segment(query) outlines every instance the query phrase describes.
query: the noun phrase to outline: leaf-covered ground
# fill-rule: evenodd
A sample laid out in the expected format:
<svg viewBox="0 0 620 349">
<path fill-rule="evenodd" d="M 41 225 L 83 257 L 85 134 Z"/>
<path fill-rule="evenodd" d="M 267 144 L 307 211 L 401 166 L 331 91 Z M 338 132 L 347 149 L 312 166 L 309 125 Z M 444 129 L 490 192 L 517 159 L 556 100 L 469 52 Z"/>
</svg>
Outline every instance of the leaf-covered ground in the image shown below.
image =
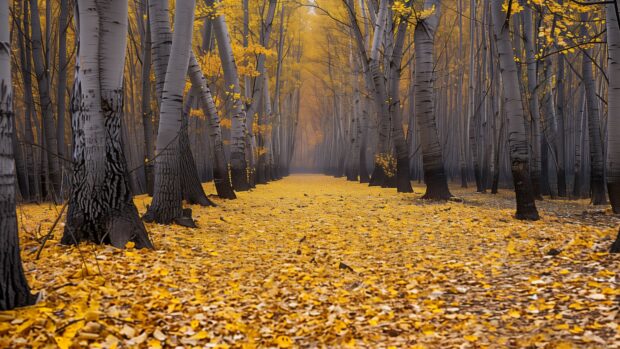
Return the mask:
<svg viewBox="0 0 620 349">
<path fill-rule="evenodd" d="M 0 314 L 0 347 L 99 347 L 108 348 L 153 347 L 282 347 L 426 347 L 430 348 L 505 347 L 560 348 L 583 347 L 620 348 L 620 258 L 606 253 L 620 221 L 609 213 L 589 207 L 585 201 L 546 201 L 540 204 L 543 219 L 535 223 L 512 220 L 513 197 L 509 191 L 496 196 L 453 189 L 463 202 L 432 203 L 419 200 L 424 188 L 416 186 L 414 194 L 403 194 L 323 176 L 297 175 L 239 195 L 238 201 L 216 200 L 218 208 L 192 207 L 200 229 L 147 225 L 157 250 L 151 251 L 82 245 L 78 248 L 59 246 L 60 228 L 44 250 L 40 260 L 34 260 L 40 236 L 46 234 L 60 207 L 28 205 L 18 208 L 25 268 L 33 289 L 45 291 L 45 299 L 34 307 Z M 137 197 L 138 208 L 143 212 L 148 199 Z"/>
</svg>

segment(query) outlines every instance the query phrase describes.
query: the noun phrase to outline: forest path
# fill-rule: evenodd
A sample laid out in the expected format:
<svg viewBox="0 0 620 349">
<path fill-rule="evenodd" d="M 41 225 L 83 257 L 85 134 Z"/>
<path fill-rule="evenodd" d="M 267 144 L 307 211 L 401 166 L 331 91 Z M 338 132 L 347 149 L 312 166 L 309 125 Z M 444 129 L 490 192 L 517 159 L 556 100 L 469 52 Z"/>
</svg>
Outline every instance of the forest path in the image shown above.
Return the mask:
<svg viewBox="0 0 620 349">
<path fill-rule="evenodd" d="M 0 347 L 13 346 L 19 338 L 44 343 L 55 337 L 63 343 L 101 343 L 105 348 L 120 340 L 126 347 L 189 346 L 210 343 L 232 346 L 315 347 L 319 345 L 381 348 L 390 346 L 465 347 L 541 346 L 546 343 L 613 348 L 620 347 L 620 332 L 618 312 L 620 259 L 604 252 L 617 230 L 617 219 L 587 207 L 587 202 L 549 201 L 541 202 L 543 220 L 536 222 L 522 222 L 512 219 L 514 200 L 510 192 L 492 195 L 454 189 L 464 202 L 433 203 L 419 200 L 424 188 L 416 187 L 414 194 L 405 194 L 320 175 L 295 175 L 239 194 L 235 201 L 214 200 L 220 205 L 215 208 L 192 207 L 199 229 L 147 225 L 157 250 L 151 251 L 82 245 L 80 250 L 90 273 L 86 277 L 78 249 L 52 243 L 44 250 L 41 260 L 35 262 L 31 253 L 38 245 L 31 235 L 39 226 L 44 233 L 53 220 L 55 208 L 27 205 L 18 210 L 23 225 L 22 242 L 26 273 L 34 289 L 46 289 L 47 299 L 35 307 L 11 312 L 13 324 L 0 318 Z M 141 195 L 136 201 L 142 214 L 149 199 Z"/>
</svg>

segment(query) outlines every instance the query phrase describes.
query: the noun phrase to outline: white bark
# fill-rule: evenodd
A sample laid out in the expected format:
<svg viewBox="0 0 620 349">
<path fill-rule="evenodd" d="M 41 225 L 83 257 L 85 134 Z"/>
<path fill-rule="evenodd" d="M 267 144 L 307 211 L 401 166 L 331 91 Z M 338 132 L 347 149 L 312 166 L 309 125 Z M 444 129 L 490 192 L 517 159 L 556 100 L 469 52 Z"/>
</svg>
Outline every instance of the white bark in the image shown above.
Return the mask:
<svg viewBox="0 0 620 349">
<path fill-rule="evenodd" d="M 491 0 L 491 8 L 496 47 L 500 65 L 500 71 L 503 83 L 504 103 L 507 119 L 508 140 L 510 151 L 510 158 L 517 203 L 517 210 L 516 217 L 520 219 L 530 219 L 535 220 L 539 218 L 536 208 L 529 175 L 528 145 L 524 121 L 524 112 L 521 97 L 516 63 L 513 58 L 513 50 L 509 33 L 509 28 L 505 12 L 501 11 L 503 0 Z"/>
<path fill-rule="evenodd" d="M 620 213 L 620 32 L 617 9 L 619 5 L 617 0 L 614 0 L 614 4 L 608 4 L 606 9 L 607 19 L 608 67 L 609 86 L 608 91 L 608 112 L 607 131 L 608 135 L 607 140 L 607 184 L 610 201 L 613 209 L 615 213 Z"/>
<path fill-rule="evenodd" d="M 171 49 L 162 92 L 159 129 L 156 145 L 155 183 L 153 201 L 144 219 L 156 221 L 160 223 L 169 224 L 182 218 L 182 196 L 179 179 L 180 173 L 180 161 L 179 138 L 182 123 L 183 97 L 186 77 L 190 60 L 195 0 L 178 1 L 175 12 L 174 30 Z"/>
<path fill-rule="evenodd" d="M 231 40 L 224 15 L 220 15 L 213 19 L 213 27 L 223 68 L 226 92 L 232 100 L 231 131 L 231 173 L 233 184 L 235 190 L 248 190 L 246 151 L 246 113 L 240 98 L 232 98 L 241 94 L 237 66 L 233 54 Z M 208 5 L 213 6 L 214 0 L 206 0 Z"/>
</svg>

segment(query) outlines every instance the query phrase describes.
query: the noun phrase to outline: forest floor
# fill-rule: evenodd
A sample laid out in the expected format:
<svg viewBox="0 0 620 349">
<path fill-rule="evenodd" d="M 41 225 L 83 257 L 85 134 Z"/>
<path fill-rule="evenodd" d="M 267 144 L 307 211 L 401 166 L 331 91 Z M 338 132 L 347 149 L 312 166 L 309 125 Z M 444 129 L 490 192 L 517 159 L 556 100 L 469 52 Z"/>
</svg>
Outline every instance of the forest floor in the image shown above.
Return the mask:
<svg viewBox="0 0 620 349">
<path fill-rule="evenodd" d="M 101 347 L 105 348 L 162 347 L 250 348 L 255 347 L 398 347 L 435 348 L 500 347 L 564 348 L 581 347 L 620 348 L 620 258 L 606 252 L 616 234 L 620 220 L 608 211 L 588 206 L 587 201 L 547 200 L 539 204 L 543 218 L 536 223 L 513 220 L 514 195 L 506 190 L 497 195 L 475 193 L 471 190 L 452 189 L 462 202 L 435 203 L 419 200 L 424 189 L 416 185 L 414 194 L 404 194 L 319 175 L 295 175 L 239 195 L 236 201 L 215 200 L 219 208 L 192 207 L 199 229 L 149 224 L 148 229 L 156 247 L 153 251 L 92 246 L 67 247 L 59 245 L 60 225 L 39 259 L 34 260 L 41 236 L 47 233 L 61 207 L 46 205 L 25 205 L 18 208 L 25 271 L 34 290 L 45 292 L 45 299 L 33 307 L 0 313 L 0 347 Z M 142 214 L 149 200 L 142 195 L 135 199 Z"/>
</svg>

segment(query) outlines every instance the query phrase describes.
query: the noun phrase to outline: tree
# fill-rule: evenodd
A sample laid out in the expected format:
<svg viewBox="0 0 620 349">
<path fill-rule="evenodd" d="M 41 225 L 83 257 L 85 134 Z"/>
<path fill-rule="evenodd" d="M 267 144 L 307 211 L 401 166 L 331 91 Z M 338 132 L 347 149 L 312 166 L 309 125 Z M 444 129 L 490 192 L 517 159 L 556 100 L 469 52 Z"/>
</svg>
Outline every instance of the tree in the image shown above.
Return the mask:
<svg viewBox="0 0 620 349">
<path fill-rule="evenodd" d="M 582 76 L 586 98 L 587 114 L 588 130 L 590 149 L 590 165 L 591 171 L 590 178 L 592 203 L 595 205 L 602 205 L 606 203 L 605 189 L 603 149 L 601 129 L 600 113 L 595 83 L 592 70 L 592 62 L 593 58 L 591 49 L 583 49 L 582 62 Z M 613 85 L 611 85 L 609 90 L 613 90 Z"/>
<path fill-rule="evenodd" d="M 228 162 L 224 149 L 219 117 L 217 109 L 215 105 L 211 91 L 207 83 L 207 80 L 201 70 L 197 62 L 194 53 L 191 54 L 188 73 L 193 86 L 199 94 L 204 115 L 208 118 L 207 122 L 211 149 L 213 149 L 214 159 L 214 172 L 213 174 L 216 190 L 220 198 L 231 199 L 235 199 L 236 197 L 229 177 Z"/>
<path fill-rule="evenodd" d="M 434 37 L 439 21 L 440 2 L 436 0 L 426 0 L 424 4 L 425 11 L 435 9 L 432 14 L 418 23 L 414 32 L 415 52 L 415 100 L 417 112 L 416 118 L 419 126 L 423 158 L 424 178 L 427 188 L 424 199 L 448 200 L 451 196 L 447 182 L 447 176 L 444 169 L 442 149 L 439 139 L 434 108 L 435 99 L 434 86 Z"/>
<path fill-rule="evenodd" d="M 212 21 L 215 35 L 218 45 L 218 49 L 223 69 L 226 91 L 232 103 L 231 148 L 231 155 L 230 159 L 232 183 L 235 190 L 240 191 L 245 191 L 250 189 L 248 178 L 248 169 L 246 157 L 246 152 L 250 149 L 246 149 L 246 134 L 247 130 L 246 119 L 246 113 L 240 95 L 241 92 L 237 67 L 233 53 L 231 40 L 227 24 L 223 14 L 217 14 Z M 214 7 L 214 0 L 205 0 L 208 6 Z"/>
<path fill-rule="evenodd" d="M 196 226 L 189 215 L 183 212 L 182 203 L 182 193 L 180 179 L 180 144 L 179 139 L 182 129 L 183 92 L 190 59 L 195 0 L 177 2 L 175 11 L 174 32 L 172 36 L 172 44 L 163 87 L 161 100 L 159 129 L 156 146 L 155 182 L 153 200 L 143 218 L 147 222 L 155 222 L 165 224 L 175 223 L 186 226 Z"/>
<path fill-rule="evenodd" d="M 74 147 L 73 158 L 72 192 L 70 198 L 65 229 L 61 242 L 65 244 L 76 244 L 82 241 L 89 241 L 100 244 L 107 243 L 117 247 L 124 247 L 130 240 L 139 248 L 152 246 L 143 224 L 134 205 L 128 183 L 126 163 L 121 140 L 121 116 L 123 108 L 123 73 L 127 40 L 128 10 L 127 0 L 77 0 L 75 17 L 78 30 L 76 70 L 71 109 Z"/>
<path fill-rule="evenodd" d="M 491 10 L 496 47 L 503 84 L 504 102 L 508 126 L 508 140 L 510 156 L 511 168 L 515 190 L 517 204 L 516 219 L 538 220 L 539 216 L 536 208 L 529 171 L 528 146 L 524 123 L 524 115 L 516 64 L 513 58 L 513 50 L 509 34 L 509 28 L 510 13 L 506 14 L 502 9 L 503 0 L 491 0 Z"/>
<path fill-rule="evenodd" d="M 15 165 L 13 155 L 12 137 L 14 121 L 11 70 L 11 52 L 9 22 L 9 9 L 8 0 L 0 0 L 0 262 L 0 311 L 34 304 L 36 297 L 31 294 L 23 269 L 20 254 L 15 199 Z"/>
<path fill-rule="evenodd" d="M 620 109 L 620 29 L 618 19 L 618 2 L 613 0 L 613 4 L 607 4 L 606 11 L 606 20 L 608 51 L 608 76 L 609 80 L 608 97 L 608 118 L 607 131 L 609 135 L 607 138 L 607 188 L 610 200 L 614 213 L 620 213 Z M 618 248 L 620 250 L 620 242 Z"/>
<path fill-rule="evenodd" d="M 51 196 L 56 201 L 60 201 L 61 189 L 61 174 L 58 156 L 57 131 L 54 125 L 54 116 L 52 103 L 50 93 L 50 81 L 49 72 L 44 62 L 44 53 L 42 43 L 42 34 L 37 0 L 30 0 L 31 14 L 32 38 L 32 54 L 39 90 L 39 99 L 43 123 L 43 131 L 45 142 L 45 154 L 49 169 L 49 178 L 51 182 L 50 188 L 52 191 Z"/>
<path fill-rule="evenodd" d="M 541 141 L 540 118 L 540 111 L 538 91 L 538 62 L 535 56 L 536 52 L 536 46 L 532 16 L 532 12 L 529 6 L 525 6 L 522 18 L 523 22 L 523 40 L 525 44 L 527 68 L 527 94 L 529 101 L 529 111 L 531 118 L 532 127 L 531 162 L 530 175 L 532 183 L 532 188 L 535 198 L 542 199 L 540 192 L 541 170 Z"/>
</svg>

